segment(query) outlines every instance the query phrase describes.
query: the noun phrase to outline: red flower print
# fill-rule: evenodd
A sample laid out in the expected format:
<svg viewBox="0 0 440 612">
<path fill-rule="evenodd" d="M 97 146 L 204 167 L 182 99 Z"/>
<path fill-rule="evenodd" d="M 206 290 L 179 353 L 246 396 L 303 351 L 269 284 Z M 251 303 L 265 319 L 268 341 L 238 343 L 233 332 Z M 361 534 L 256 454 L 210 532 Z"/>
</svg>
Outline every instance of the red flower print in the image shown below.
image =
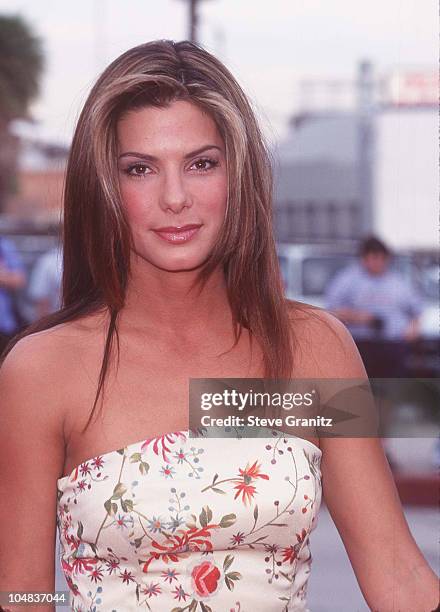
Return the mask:
<svg viewBox="0 0 440 612">
<path fill-rule="evenodd" d="M 297 539 L 299 543 L 302 543 L 305 539 L 307 536 L 307 532 L 303 527 L 301 534 L 296 534 Z"/>
<path fill-rule="evenodd" d="M 176 432 L 168 433 L 158 437 L 148 439 L 143 443 L 141 447 L 141 451 L 144 451 L 152 442 L 153 446 L 153 452 L 158 456 L 161 449 L 162 456 L 165 462 L 169 463 L 169 459 L 167 453 L 171 452 L 171 450 L 167 444 L 175 444 L 179 438 L 184 441 L 186 441 L 186 434 L 181 431 Z"/>
<path fill-rule="evenodd" d="M 68 514 L 63 522 L 62 527 L 64 535 L 66 535 L 67 530 L 71 527 L 72 523 L 72 519 L 70 514 Z"/>
<path fill-rule="evenodd" d="M 260 464 L 258 464 L 256 460 L 250 468 L 249 466 L 249 462 L 244 470 L 239 467 L 240 480 L 234 479 L 234 481 L 239 483 L 234 487 L 237 491 L 234 497 L 235 500 L 241 493 L 242 497 L 242 500 L 246 506 L 252 499 L 257 488 L 251 484 L 254 479 L 261 478 L 266 480 L 270 479 L 268 475 L 260 473 Z"/>
<path fill-rule="evenodd" d="M 234 487 L 237 491 L 234 497 L 235 500 L 242 493 L 242 500 L 246 506 L 250 501 L 251 501 L 256 491 L 256 487 L 252 485 L 247 485 L 244 483 L 240 483 Z"/>
<path fill-rule="evenodd" d="M 80 470 L 82 477 L 91 473 L 91 469 L 87 462 L 80 464 Z"/>
<path fill-rule="evenodd" d="M 97 456 L 92 460 L 92 464 L 94 468 L 99 469 L 103 467 L 104 463 L 103 457 L 101 456 Z"/>
<path fill-rule="evenodd" d="M 78 490 L 81 491 L 85 490 L 87 486 L 87 484 L 85 480 L 81 480 L 77 485 Z"/>
<path fill-rule="evenodd" d="M 171 584 L 173 580 L 177 580 L 177 576 L 180 574 L 175 570 L 174 570 L 170 568 L 165 571 L 162 572 L 161 577 L 164 579 L 165 583 L 168 579 L 170 583 Z"/>
<path fill-rule="evenodd" d="M 135 580 L 131 572 L 124 570 L 124 571 L 123 575 L 121 572 L 120 576 L 123 580 L 123 583 L 125 583 L 129 584 L 131 580 L 133 583 Z"/>
<path fill-rule="evenodd" d="M 99 581 L 97 580 L 102 581 L 103 572 L 102 571 L 102 566 L 99 566 L 99 569 L 98 567 L 93 570 L 89 576 L 90 579 L 91 577 L 91 580 L 97 583 Z"/>
<path fill-rule="evenodd" d="M 172 591 L 175 597 L 173 598 L 178 599 L 179 603 L 180 602 L 182 598 L 185 602 L 186 600 L 186 598 L 189 597 L 189 593 L 186 593 L 181 585 L 180 585 L 176 587 L 174 591 Z"/>
<path fill-rule="evenodd" d="M 258 464 L 256 460 L 250 468 L 248 463 L 245 470 L 239 469 L 240 475 L 243 476 L 244 480 L 252 479 L 261 478 L 268 480 L 269 476 L 265 474 L 261 474 L 260 471 L 261 464 Z"/>
<path fill-rule="evenodd" d="M 71 550 L 75 551 L 79 548 L 80 544 L 80 540 L 72 535 L 70 535 L 66 533 L 65 536 L 66 541 L 69 545 Z"/>
<path fill-rule="evenodd" d="M 307 531 L 303 528 L 301 534 L 296 534 L 297 539 L 298 543 L 293 546 L 288 547 L 283 549 L 282 553 L 283 557 L 282 562 L 286 562 L 289 561 L 291 565 L 297 557 L 297 555 L 300 549 L 302 544 L 307 536 Z"/>
<path fill-rule="evenodd" d="M 219 528 L 219 524 L 207 524 L 204 528 L 191 527 L 186 530 L 181 529 L 171 536 L 167 536 L 166 544 L 160 544 L 153 539 L 151 546 L 161 552 L 151 552 L 148 558 L 142 566 L 142 571 L 147 574 L 149 566 L 153 560 L 161 559 L 164 563 L 173 562 L 179 562 L 181 557 L 187 557 L 192 552 L 209 552 L 213 550 L 213 546 L 210 540 L 211 536 L 210 530 Z"/>
<path fill-rule="evenodd" d="M 193 568 L 191 573 L 193 588 L 200 597 L 205 597 L 210 595 L 216 591 L 218 587 L 218 583 L 220 576 L 220 571 L 215 565 L 208 561 L 206 561 Z"/>
<path fill-rule="evenodd" d="M 288 561 L 292 564 L 296 558 L 296 551 L 294 546 L 291 546 L 287 548 L 283 548 L 283 555 L 282 562 L 286 562 Z"/>
<path fill-rule="evenodd" d="M 109 575 L 111 575 L 112 574 L 114 570 L 119 569 L 120 561 L 117 559 L 109 559 L 105 562 L 107 566 L 106 570 L 107 570 Z"/>
<path fill-rule="evenodd" d="M 271 554 L 276 554 L 278 550 L 278 545 L 274 544 L 264 544 L 265 551 Z"/>
<path fill-rule="evenodd" d="M 178 459 L 178 463 L 182 464 L 186 456 L 186 454 L 181 447 L 180 450 L 175 452 L 175 458 Z"/>
<path fill-rule="evenodd" d="M 72 565 L 73 571 L 76 572 L 82 573 L 86 570 L 93 570 L 93 566 L 99 561 L 95 558 L 77 558 L 72 560 Z"/>
<path fill-rule="evenodd" d="M 232 544 L 241 544 L 244 540 L 244 532 L 238 532 L 237 534 L 233 534 L 231 538 L 230 537 Z"/>
<path fill-rule="evenodd" d="M 167 478 L 172 478 L 175 472 L 175 468 L 168 464 L 166 466 L 162 466 L 161 471 L 162 475 L 166 476 L 164 477 Z"/>
<path fill-rule="evenodd" d="M 159 595 L 162 592 L 160 587 L 158 583 L 151 583 L 142 588 L 142 593 L 146 595 L 150 598 L 153 596 Z"/>
<path fill-rule="evenodd" d="M 69 574 L 72 573 L 73 569 L 74 568 L 63 559 L 61 559 L 61 563 L 62 569 L 65 574 Z"/>
</svg>

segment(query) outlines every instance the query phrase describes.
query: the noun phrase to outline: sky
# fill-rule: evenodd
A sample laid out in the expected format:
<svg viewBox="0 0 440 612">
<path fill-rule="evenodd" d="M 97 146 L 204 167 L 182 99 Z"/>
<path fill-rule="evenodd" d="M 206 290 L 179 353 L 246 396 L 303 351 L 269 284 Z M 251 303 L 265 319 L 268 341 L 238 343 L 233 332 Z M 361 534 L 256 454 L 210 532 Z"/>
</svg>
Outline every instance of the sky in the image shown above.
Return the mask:
<svg viewBox="0 0 440 612">
<path fill-rule="evenodd" d="M 364 58 L 372 61 L 377 76 L 400 68 L 433 67 L 437 62 L 438 13 L 434 0 L 371 0 L 367 3 L 356 0 L 200 0 L 199 41 L 224 62 L 237 78 L 250 98 L 269 140 L 282 139 L 286 132 L 289 119 L 300 103 L 298 83 L 305 78 L 354 78 L 358 62 Z M 0 0 L 0 14 L 18 14 L 24 17 L 34 32 L 42 38 L 46 59 L 46 65 L 39 98 L 32 104 L 31 113 L 35 121 L 32 131 L 39 138 L 57 143 L 69 143 L 78 114 L 94 81 L 107 64 L 129 48 L 152 39 L 167 38 L 180 40 L 188 37 L 188 2 L 183 0 L 77 0 L 70 2 L 55 0 Z"/>
</svg>

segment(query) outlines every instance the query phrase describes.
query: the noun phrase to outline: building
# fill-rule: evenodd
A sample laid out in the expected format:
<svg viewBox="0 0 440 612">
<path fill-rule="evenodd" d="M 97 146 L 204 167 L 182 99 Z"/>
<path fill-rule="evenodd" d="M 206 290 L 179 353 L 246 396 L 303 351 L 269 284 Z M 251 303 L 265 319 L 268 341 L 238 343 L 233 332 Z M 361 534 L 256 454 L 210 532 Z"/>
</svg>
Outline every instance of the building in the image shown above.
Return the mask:
<svg viewBox="0 0 440 612">
<path fill-rule="evenodd" d="M 372 67 L 365 62 L 360 65 L 358 79 L 351 83 L 343 82 L 338 89 L 336 81 L 307 83 L 302 111 L 291 119 L 289 136 L 277 147 L 275 175 L 275 226 L 279 242 L 355 241 L 367 233 L 375 232 L 395 248 L 433 249 L 438 247 L 437 227 L 438 161 L 437 142 L 438 126 L 437 91 L 438 75 L 433 71 L 424 70 L 400 71 L 379 79 L 373 78 Z M 342 86 L 351 92 L 351 101 L 340 104 Z"/>
<path fill-rule="evenodd" d="M 3 217 L 22 222 L 44 222 L 53 223 L 59 222 L 61 213 L 65 171 L 69 149 L 67 146 L 51 143 L 38 138 L 38 130 L 31 125 L 24 122 L 15 122 L 12 130 L 18 143 L 17 154 L 15 187 L 14 191 L 6 200 Z"/>
</svg>

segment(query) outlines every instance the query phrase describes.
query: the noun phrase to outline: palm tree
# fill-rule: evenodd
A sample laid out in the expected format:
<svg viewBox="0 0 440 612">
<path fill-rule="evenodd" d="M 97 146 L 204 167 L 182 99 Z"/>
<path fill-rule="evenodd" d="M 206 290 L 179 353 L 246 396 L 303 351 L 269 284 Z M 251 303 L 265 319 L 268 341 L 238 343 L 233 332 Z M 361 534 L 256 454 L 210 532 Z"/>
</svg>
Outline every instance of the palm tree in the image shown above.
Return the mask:
<svg viewBox="0 0 440 612">
<path fill-rule="evenodd" d="M 0 16 L 0 213 L 4 208 L 6 196 L 13 191 L 15 182 L 18 148 L 17 138 L 11 134 L 9 129 L 11 121 L 15 119 L 28 117 L 29 103 L 38 95 L 40 78 L 43 67 L 43 54 L 41 40 L 33 34 L 26 22 L 19 16 Z"/>
</svg>

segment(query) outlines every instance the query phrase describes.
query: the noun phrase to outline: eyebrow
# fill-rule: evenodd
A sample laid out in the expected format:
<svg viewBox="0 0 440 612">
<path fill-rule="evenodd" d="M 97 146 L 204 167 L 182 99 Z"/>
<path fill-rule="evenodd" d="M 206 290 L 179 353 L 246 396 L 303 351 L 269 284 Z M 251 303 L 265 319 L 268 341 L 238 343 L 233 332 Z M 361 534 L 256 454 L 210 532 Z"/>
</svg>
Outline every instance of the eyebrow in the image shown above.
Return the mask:
<svg viewBox="0 0 440 612">
<path fill-rule="evenodd" d="M 121 154 L 118 159 L 121 159 L 127 157 L 134 157 L 148 161 L 157 162 L 158 158 L 154 156 L 145 153 L 130 151 Z M 190 152 L 184 156 L 184 159 L 188 159 L 192 157 L 200 154 L 208 150 L 215 149 L 222 151 L 222 149 L 218 146 L 209 144 Z"/>
</svg>

